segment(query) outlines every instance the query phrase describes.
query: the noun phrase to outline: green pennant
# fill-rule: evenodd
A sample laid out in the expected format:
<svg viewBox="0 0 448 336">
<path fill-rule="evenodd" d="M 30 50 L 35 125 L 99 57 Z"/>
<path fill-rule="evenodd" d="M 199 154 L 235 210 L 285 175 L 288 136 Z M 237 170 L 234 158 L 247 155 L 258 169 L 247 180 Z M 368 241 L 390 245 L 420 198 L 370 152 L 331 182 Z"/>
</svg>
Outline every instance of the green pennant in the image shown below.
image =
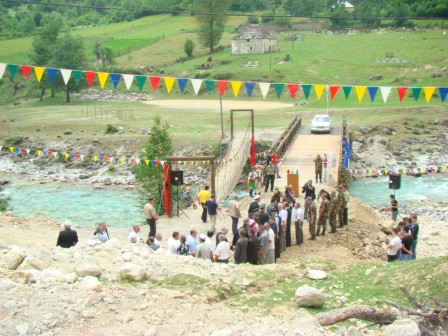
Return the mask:
<svg viewBox="0 0 448 336">
<path fill-rule="evenodd" d="M 10 75 L 12 80 L 14 80 L 15 77 L 18 69 L 18 65 L 12 64 L 8 64 L 8 67 Z"/>
<path fill-rule="evenodd" d="M 309 97 L 312 86 L 313 85 L 306 84 L 302 84 L 301 86 L 304 93 L 306 99 L 310 98 Z"/>
<path fill-rule="evenodd" d="M 84 73 L 83 71 L 78 70 L 74 70 L 72 73 L 72 75 L 75 80 L 75 84 L 78 85 L 80 80 L 82 77 Z"/>
<path fill-rule="evenodd" d="M 138 84 L 138 85 L 140 92 L 141 92 L 146 81 L 147 77 L 148 76 L 137 76 L 135 77 Z"/>
<path fill-rule="evenodd" d="M 285 84 L 281 83 L 275 83 L 273 84 L 278 98 L 279 100 L 280 98 L 284 88 Z"/>
<path fill-rule="evenodd" d="M 348 99 L 349 96 L 352 90 L 352 86 L 343 86 L 342 89 L 343 87 L 344 94 L 346 99 Z"/>
<path fill-rule="evenodd" d="M 412 89 L 413 94 L 416 102 L 417 100 L 418 102 L 419 97 L 421 93 L 422 89 L 421 87 L 415 87 L 413 88 Z"/>
<path fill-rule="evenodd" d="M 211 94 L 212 89 L 213 90 L 215 83 L 215 81 L 213 80 L 205 80 L 205 85 L 208 93 Z"/>
</svg>

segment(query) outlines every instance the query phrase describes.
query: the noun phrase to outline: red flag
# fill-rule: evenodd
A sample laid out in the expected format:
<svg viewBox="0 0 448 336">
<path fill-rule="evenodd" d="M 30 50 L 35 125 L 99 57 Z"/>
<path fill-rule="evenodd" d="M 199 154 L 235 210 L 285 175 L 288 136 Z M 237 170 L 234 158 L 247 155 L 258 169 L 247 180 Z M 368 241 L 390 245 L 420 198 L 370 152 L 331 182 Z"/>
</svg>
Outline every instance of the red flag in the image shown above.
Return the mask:
<svg viewBox="0 0 448 336">
<path fill-rule="evenodd" d="M 250 156 L 250 164 L 251 166 L 255 166 L 256 162 L 256 147 L 254 137 L 254 135 L 252 135 L 251 145 Z"/>
<path fill-rule="evenodd" d="M 405 96 L 408 89 L 408 87 L 398 87 L 397 89 L 400 101 L 401 102 L 403 102 Z"/>
</svg>

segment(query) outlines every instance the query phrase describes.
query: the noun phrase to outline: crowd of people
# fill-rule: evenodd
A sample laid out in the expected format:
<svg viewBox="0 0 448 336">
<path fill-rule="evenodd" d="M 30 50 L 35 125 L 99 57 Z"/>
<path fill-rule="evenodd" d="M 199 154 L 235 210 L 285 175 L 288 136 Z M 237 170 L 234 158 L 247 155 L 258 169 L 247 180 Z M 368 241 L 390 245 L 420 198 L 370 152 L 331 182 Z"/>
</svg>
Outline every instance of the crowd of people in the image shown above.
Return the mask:
<svg viewBox="0 0 448 336">
<path fill-rule="evenodd" d="M 392 228 L 392 233 L 393 237 L 390 243 L 387 247 L 387 259 L 389 263 L 396 260 L 415 260 L 417 255 L 416 253 L 416 249 L 418 241 L 419 227 L 418 218 L 416 214 L 411 214 L 410 216 L 405 218 L 401 221 L 400 221 L 396 227 Z"/>
</svg>

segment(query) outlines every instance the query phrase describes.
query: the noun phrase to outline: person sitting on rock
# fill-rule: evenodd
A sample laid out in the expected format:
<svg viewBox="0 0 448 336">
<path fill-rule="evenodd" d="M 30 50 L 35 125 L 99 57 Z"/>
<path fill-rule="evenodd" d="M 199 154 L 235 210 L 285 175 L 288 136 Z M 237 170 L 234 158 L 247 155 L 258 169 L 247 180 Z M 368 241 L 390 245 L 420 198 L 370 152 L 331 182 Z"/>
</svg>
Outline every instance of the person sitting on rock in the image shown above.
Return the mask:
<svg viewBox="0 0 448 336">
<path fill-rule="evenodd" d="M 139 224 L 135 224 L 134 226 L 133 224 L 133 231 L 129 234 L 128 239 L 128 243 L 131 244 L 137 244 L 145 242 L 141 239 L 141 238 L 139 234 L 140 230 L 140 226 Z"/>
<path fill-rule="evenodd" d="M 101 243 L 105 243 L 107 240 L 107 236 L 105 236 L 102 232 L 101 226 L 98 226 L 96 229 L 94 236 L 89 239 L 92 240 L 97 240 L 101 242 Z"/>
<path fill-rule="evenodd" d="M 180 255 L 186 256 L 189 255 L 189 249 L 187 245 L 186 244 L 186 239 L 185 235 L 181 235 L 180 238 L 180 244 L 177 250 L 177 254 Z"/>
<path fill-rule="evenodd" d="M 152 250 L 155 251 L 159 250 L 161 247 L 161 245 L 155 242 L 155 238 L 153 237 L 149 237 L 147 243 Z"/>
<path fill-rule="evenodd" d="M 169 252 L 173 254 L 177 254 L 177 249 L 179 248 L 180 244 L 180 236 L 179 232 L 175 231 L 174 231 L 172 235 L 173 236 L 168 239 L 168 243 L 167 247 Z"/>
<path fill-rule="evenodd" d="M 71 224 L 67 222 L 64 225 L 64 230 L 60 231 L 57 241 L 57 246 L 59 246 L 65 248 L 69 248 L 76 245 L 78 241 L 78 236 L 76 231 L 71 229 Z"/>
<path fill-rule="evenodd" d="M 202 233 L 202 234 L 199 235 L 199 243 L 196 247 L 194 255 L 195 255 L 195 257 L 204 259 L 205 260 L 210 260 L 210 250 L 209 246 L 206 241 L 206 235 Z"/>
</svg>

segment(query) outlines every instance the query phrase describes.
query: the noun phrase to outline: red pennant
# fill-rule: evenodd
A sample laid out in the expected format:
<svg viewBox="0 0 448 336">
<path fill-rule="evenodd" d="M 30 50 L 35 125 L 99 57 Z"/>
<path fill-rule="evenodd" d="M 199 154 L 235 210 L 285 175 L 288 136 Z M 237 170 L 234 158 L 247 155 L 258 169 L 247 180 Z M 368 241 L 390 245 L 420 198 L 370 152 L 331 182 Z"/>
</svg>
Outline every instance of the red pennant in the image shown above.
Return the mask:
<svg viewBox="0 0 448 336">
<path fill-rule="evenodd" d="M 80 155 L 76 153 L 75 155 L 75 159 L 78 160 L 80 156 Z"/>
<path fill-rule="evenodd" d="M 397 90 L 399 96 L 400 102 L 402 102 L 405 96 L 408 89 L 408 87 L 398 87 Z"/>
<path fill-rule="evenodd" d="M 23 153 L 25 152 L 25 148 L 20 148 L 20 152 Z"/>
<path fill-rule="evenodd" d="M 92 86 L 93 81 L 95 77 L 95 72 L 90 71 L 86 71 L 85 74 L 89 88 Z"/>
<path fill-rule="evenodd" d="M 156 160 L 155 163 L 156 166 L 158 167 L 160 163 L 160 161 L 158 160 Z"/>
<path fill-rule="evenodd" d="M 298 89 L 299 85 L 297 84 L 288 84 L 289 89 L 290 93 L 292 99 L 294 99 Z"/>
<path fill-rule="evenodd" d="M 135 159 L 131 159 L 131 164 L 135 164 Z"/>
<path fill-rule="evenodd" d="M 149 77 L 150 79 L 151 84 L 154 92 L 156 92 L 161 79 L 161 77 Z"/>
<path fill-rule="evenodd" d="M 330 90 L 331 100 L 334 100 L 335 97 L 340 87 L 341 86 L 330 86 Z"/>
<path fill-rule="evenodd" d="M 217 82 L 220 92 L 220 96 L 223 96 L 226 90 L 228 85 L 228 81 L 222 80 L 218 80 Z"/>
<path fill-rule="evenodd" d="M 48 158 L 49 156 L 50 158 L 53 154 L 53 152 L 49 151 L 47 153 Z"/>
<path fill-rule="evenodd" d="M 23 65 L 22 65 L 22 71 L 25 78 L 28 79 L 29 76 L 31 71 L 31 66 Z"/>
<path fill-rule="evenodd" d="M 109 157 L 105 156 L 107 157 L 104 157 L 104 161 L 106 162 L 109 162 Z"/>
</svg>

